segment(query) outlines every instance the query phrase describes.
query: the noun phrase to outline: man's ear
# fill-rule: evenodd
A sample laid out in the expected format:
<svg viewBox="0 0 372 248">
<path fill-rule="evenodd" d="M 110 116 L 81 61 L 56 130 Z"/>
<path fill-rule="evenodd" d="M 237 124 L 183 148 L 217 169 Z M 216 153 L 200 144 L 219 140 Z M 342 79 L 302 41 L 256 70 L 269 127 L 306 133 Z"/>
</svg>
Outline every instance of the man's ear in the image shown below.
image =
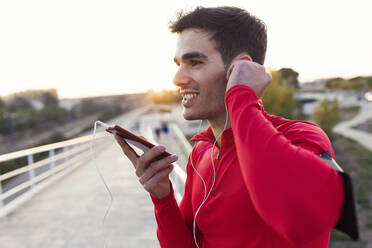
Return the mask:
<svg viewBox="0 0 372 248">
<path fill-rule="evenodd" d="M 234 58 L 233 58 L 226 73 L 226 80 L 229 80 L 230 75 L 232 71 L 234 62 L 240 60 L 247 60 L 253 62 L 252 58 L 245 52 L 239 54 Z"/>
<path fill-rule="evenodd" d="M 252 62 L 253 61 L 250 55 L 249 55 L 245 52 L 239 54 L 231 61 L 234 62 L 238 60 L 248 60 Z"/>
</svg>

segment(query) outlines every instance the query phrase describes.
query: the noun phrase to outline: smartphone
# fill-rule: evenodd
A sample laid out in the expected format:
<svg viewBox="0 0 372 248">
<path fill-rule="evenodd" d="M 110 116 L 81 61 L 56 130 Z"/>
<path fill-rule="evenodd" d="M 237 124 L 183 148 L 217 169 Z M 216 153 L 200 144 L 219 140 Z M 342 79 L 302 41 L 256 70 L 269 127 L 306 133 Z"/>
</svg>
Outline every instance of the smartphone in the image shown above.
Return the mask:
<svg viewBox="0 0 372 248">
<path fill-rule="evenodd" d="M 156 146 L 145 139 L 122 127 L 118 125 L 114 125 L 116 126 L 110 126 L 110 127 L 106 129 L 106 131 L 112 134 L 117 134 L 123 138 L 126 142 L 140 149 L 144 152 L 148 151 L 151 148 Z M 171 155 L 168 152 L 164 151 L 163 153 L 158 156 L 155 160 L 158 160 Z"/>
</svg>

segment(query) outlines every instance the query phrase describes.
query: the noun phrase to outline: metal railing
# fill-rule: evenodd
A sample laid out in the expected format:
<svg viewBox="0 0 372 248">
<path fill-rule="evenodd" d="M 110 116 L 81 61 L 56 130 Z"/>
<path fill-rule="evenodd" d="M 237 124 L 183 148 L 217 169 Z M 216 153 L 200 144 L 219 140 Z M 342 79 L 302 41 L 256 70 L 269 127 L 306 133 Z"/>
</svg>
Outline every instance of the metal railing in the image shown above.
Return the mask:
<svg viewBox="0 0 372 248">
<path fill-rule="evenodd" d="M 175 124 L 173 123 L 172 122 L 169 126 L 170 130 L 173 132 L 175 139 L 177 142 L 182 151 L 183 152 L 188 156 L 191 152 L 193 148 L 192 148 L 191 144 L 190 144 L 180 128 Z"/>
<path fill-rule="evenodd" d="M 53 182 L 59 179 L 73 170 L 90 158 L 90 143 L 94 135 L 87 135 L 87 136 L 76 138 L 61 142 L 46 145 L 2 155 L 0 155 L 0 163 L 24 157 L 27 157 L 27 163 L 25 166 L 15 169 L 4 174 L 0 175 L 0 218 L 8 214 L 29 199 L 36 193 L 45 188 Z M 107 145 L 110 139 L 102 139 L 108 136 L 103 132 L 98 132 L 95 138 L 101 141 L 95 144 L 95 150 L 100 151 L 103 146 Z M 48 152 L 48 157 L 34 163 L 35 155 Z M 8 183 L 12 181 L 18 181 L 18 183 Z M 7 186 L 7 182 L 10 187 L 3 187 Z M 10 184 L 17 184 L 13 186 Z"/>
<path fill-rule="evenodd" d="M 32 148 L 2 155 L 0 155 L 0 163 L 21 158 L 27 158 L 27 163 L 22 167 L 15 169 L 4 174 L 0 175 L 0 218 L 6 215 L 14 210 L 37 193 L 55 181 L 61 178 L 85 162 L 90 158 L 90 143 L 93 139 L 93 135 L 87 135 L 82 137 L 72 139 L 65 141 Z M 125 127 L 132 128 L 135 124 L 140 116 L 151 110 L 154 106 L 148 105 L 123 114 L 109 121 L 108 124 L 124 124 Z M 104 150 L 102 148 L 112 141 L 110 138 L 102 140 L 105 137 L 110 137 L 104 132 L 97 132 L 95 138 L 100 140 L 100 142 L 95 142 L 94 147 L 95 152 Z M 48 152 L 48 157 L 36 162 L 36 155 Z"/>
</svg>

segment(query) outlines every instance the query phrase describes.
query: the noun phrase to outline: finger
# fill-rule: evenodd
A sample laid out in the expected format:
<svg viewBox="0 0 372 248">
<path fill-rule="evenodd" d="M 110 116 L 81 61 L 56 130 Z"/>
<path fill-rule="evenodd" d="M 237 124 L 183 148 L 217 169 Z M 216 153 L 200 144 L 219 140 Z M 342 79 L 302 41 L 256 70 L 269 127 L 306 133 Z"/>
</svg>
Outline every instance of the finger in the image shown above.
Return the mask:
<svg viewBox="0 0 372 248">
<path fill-rule="evenodd" d="M 267 84 L 270 84 L 272 80 L 272 76 L 271 73 L 266 72 L 267 82 Z"/>
<path fill-rule="evenodd" d="M 263 78 L 264 82 L 264 85 L 263 90 L 265 90 L 270 84 L 272 80 L 272 78 L 271 74 L 265 71 L 264 80 Z"/>
<path fill-rule="evenodd" d="M 136 175 L 139 177 L 143 174 L 146 168 L 152 162 L 161 154 L 165 151 L 165 147 L 163 146 L 155 146 L 153 147 L 144 153 L 138 158 L 137 162 L 136 171 Z"/>
<path fill-rule="evenodd" d="M 139 157 L 138 155 L 133 149 L 123 138 L 118 135 L 116 135 L 114 136 L 116 140 L 119 144 L 122 149 L 122 150 L 126 156 L 127 156 L 134 166 L 135 167 L 136 167 L 137 161 Z"/>
<path fill-rule="evenodd" d="M 234 68 L 234 64 L 232 63 L 229 68 L 226 74 L 226 80 L 228 81 L 232 72 L 233 68 Z"/>
<path fill-rule="evenodd" d="M 139 180 L 141 184 L 144 184 L 146 182 L 156 174 L 160 171 L 167 168 L 173 164 L 170 164 L 174 162 L 178 159 L 177 155 L 172 155 L 165 158 L 152 163 L 144 172 L 140 177 Z"/>
<path fill-rule="evenodd" d="M 259 96 L 261 96 L 266 89 L 270 84 L 272 79 L 272 77 L 270 73 L 266 72 L 265 74 L 264 83 L 264 88 L 263 86 L 260 92 L 259 91 Z"/>
<path fill-rule="evenodd" d="M 169 174 L 171 173 L 173 169 L 173 165 L 169 167 L 165 169 L 164 169 L 155 175 L 149 180 L 143 184 L 143 186 L 148 192 L 152 192 L 157 185 L 165 178 L 169 178 Z"/>
</svg>

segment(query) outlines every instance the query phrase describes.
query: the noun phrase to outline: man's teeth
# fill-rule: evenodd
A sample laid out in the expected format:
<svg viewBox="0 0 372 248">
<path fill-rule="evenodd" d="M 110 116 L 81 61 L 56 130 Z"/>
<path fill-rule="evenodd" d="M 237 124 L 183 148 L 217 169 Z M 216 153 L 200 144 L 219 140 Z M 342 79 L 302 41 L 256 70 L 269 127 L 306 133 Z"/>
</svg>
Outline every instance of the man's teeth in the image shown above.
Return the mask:
<svg viewBox="0 0 372 248">
<path fill-rule="evenodd" d="M 197 96 L 197 94 L 185 94 L 183 98 L 186 100 L 192 99 L 193 98 Z"/>
</svg>

